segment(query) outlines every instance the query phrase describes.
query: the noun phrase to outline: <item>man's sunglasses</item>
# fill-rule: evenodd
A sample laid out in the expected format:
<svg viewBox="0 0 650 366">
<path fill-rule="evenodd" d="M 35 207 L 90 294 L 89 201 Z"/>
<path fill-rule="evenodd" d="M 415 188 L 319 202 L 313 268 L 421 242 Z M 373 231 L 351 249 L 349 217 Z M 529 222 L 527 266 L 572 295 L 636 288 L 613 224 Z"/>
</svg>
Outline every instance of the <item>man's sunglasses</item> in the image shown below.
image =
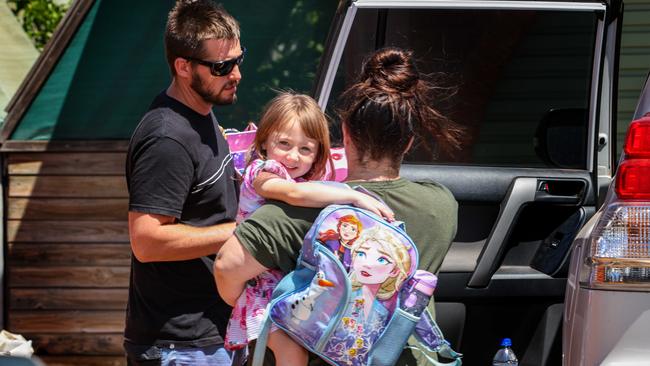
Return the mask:
<svg viewBox="0 0 650 366">
<path fill-rule="evenodd" d="M 190 57 L 183 57 L 186 59 L 199 64 L 209 67 L 210 71 L 213 76 L 223 76 L 227 75 L 231 73 L 235 65 L 239 65 L 243 62 L 246 51 L 246 47 L 241 47 L 242 52 L 241 55 L 235 58 L 230 59 L 221 61 L 213 62 L 202 60 L 196 58 Z"/>
</svg>

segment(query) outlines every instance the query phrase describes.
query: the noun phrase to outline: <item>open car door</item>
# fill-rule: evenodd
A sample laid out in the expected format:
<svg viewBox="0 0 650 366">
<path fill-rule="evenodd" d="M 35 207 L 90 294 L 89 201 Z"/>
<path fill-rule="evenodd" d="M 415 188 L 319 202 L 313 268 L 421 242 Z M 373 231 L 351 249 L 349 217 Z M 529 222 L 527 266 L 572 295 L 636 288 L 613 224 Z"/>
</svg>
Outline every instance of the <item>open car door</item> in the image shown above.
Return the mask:
<svg viewBox="0 0 650 366">
<path fill-rule="evenodd" d="M 433 180 L 448 186 L 460 204 L 458 233 L 442 266 L 435 295 L 437 319 L 454 348 L 464 354 L 463 362 L 468 365 L 489 364 L 503 337 L 510 337 L 521 365 L 559 365 L 561 361 L 561 324 L 570 245 L 580 228 L 594 214 L 600 198 L 611 180 L 611 154 L 609 138 L 612 123 L 621 4 L 599 2 L 473 1 L 405 1 L 359 0 L 341 2 L 330 33 L 314 94 L 322 107 L 333 117 L 338 96 L 358 76 L 363 58 L 375 50 L 389 45 L 413 50 L 420 71 L 437 80 L 440 94 L 436 108 L 465 129 L 463 149 L 453 154 L 417 149 L 409 155 L 401 173 L 411 180 Z"/>
</svg>

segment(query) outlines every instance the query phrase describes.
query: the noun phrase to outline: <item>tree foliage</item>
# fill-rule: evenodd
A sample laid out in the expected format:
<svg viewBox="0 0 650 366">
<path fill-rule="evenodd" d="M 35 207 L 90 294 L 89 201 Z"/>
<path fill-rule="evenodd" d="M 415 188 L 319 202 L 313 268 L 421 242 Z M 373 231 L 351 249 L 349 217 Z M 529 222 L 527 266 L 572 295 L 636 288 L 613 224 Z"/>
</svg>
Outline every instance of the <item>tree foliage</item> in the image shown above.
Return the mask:
<svg viewBox="0 0 650 366">
<path fill-rule="evenodd" d="M 324 44 L 332 18 L 336 9 L 337 1 L 277 0 L 263 2 L 258 0 L 221 0 L 224 5 L 240 22 L 242 33 L 242 42 L 249 50 L 246 60 L 241 69 L 243 74 L 243 84 L 238 103 L 228 108 L 217 112 L 219 118 L 237 128 L 244 128 L 248 121 L 258 121 L 262 107 L 281 90 L 289 89 L 302 93 L 309 93 L 313 86 L 318 65 L 324 50 Z M 250 12 L 253 7 L 256 11 Z"/>
<path fill-rule="evenodd" d="M 18 19 L 26 33 L 33 41 L 37 49 L 41 51 L 52 35 L 55 29 L 69 7 L 71 0 L 7 0 L 8 4 Z"/>
</svg>

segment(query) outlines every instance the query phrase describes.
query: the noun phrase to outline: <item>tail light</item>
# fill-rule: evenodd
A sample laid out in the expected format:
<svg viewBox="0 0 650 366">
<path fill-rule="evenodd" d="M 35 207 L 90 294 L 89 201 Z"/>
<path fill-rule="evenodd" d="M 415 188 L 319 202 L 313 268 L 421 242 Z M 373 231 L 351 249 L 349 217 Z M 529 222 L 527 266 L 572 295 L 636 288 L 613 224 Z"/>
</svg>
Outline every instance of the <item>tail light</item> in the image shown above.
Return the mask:
<svg viewBox="0 0 650 366">
<path fill-rule="evenodd" d="M 614 194 L 610 195 L 603 206 L 601 215 L 590 237 L 590 247 L 584 265 L 582 283 L 591 288 L 650 291 L 650 116 L 646 116 L 631 123 L 626 137 L 624 151 L 616 176 L 614 186 Z"/>
<path fill-rule="evenodd" d="M 618 198 L 624 200 L 637 199 L 650 200 L 650 159 L 630 159 L 632 160 L 623 161 L 619 166 L 616 176 L 616 182 L 615 187 Z"/>
</svg>

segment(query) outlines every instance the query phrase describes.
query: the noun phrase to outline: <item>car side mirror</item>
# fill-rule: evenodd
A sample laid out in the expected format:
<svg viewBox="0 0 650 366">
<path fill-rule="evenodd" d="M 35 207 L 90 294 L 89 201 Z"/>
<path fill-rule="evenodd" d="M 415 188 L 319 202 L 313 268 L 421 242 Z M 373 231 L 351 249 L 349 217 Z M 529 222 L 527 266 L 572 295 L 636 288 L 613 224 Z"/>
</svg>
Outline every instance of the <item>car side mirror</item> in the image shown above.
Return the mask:
<svg viewBox="0 0 650 366">
<path fill-rule="evenodd" d="M 540 122 L 537 129 L 534 140 L 535 151 L 542 161 L 552 167 L 574 169 L 582 169 L 586 168 L 587 124 L 588 113 L 586 108 L 568 108 L 566 109 L 552 109 L 545 113 Z"/>
</svg>

